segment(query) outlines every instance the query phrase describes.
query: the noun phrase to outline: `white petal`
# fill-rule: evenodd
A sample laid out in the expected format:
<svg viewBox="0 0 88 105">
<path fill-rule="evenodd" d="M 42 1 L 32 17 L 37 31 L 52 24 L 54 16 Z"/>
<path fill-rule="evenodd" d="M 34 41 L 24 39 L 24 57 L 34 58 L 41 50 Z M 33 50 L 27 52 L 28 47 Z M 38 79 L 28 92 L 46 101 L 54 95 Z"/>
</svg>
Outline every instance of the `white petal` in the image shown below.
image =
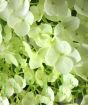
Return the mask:
<svg viewBox="0 0 88 105">
<path fill-rule="evenodd" d="M 65 0 L 45 0 L 44 7 L 45 12 L 49 15 L 52 16 L 66 16 L 68 11 L 68 9 L 67 4 Z"/>
<path fill-rule="evenodd" d="M 80 53 L 79 53 L 77 49 L 74 49 L 69 56 L 74 59 L 77 64 L 81 59 Z"/>
<path fill-rule="evenodd" d="M 8 27 L 9 25 L 12 29 L 16 23 L 20 21 L 20 19 L 15 15 L 13 14 L 15 13 L 11 13 L 8 17 L 7 19 Z"/>
<path fill-rule="evenodd" d="M 34 17 L 32 13 L 32 12 L 29 11 L 25 17 L 25 21 L 31 25 L 32 25 L 33 21 L 34 21 Z"/>
<path fill-rule="evenodd" d="M 9 102 L 7 98 L 5 96 L 3 99 L 3 105 L 9 105 Z"/>
<path fill-rule="evenodd" d="M 66 41 L 57 41 L 56 46 L 57 50 L 61 53 L 67 55 L 69 55 L 71 52 L 71 48 L 70 44 Z"/>
<path fill-rule="evenodd" d="M 69 30 L 74 31 L 78 29 L 80 24 L 80 19 L 77 17 L 70 16 L 70 17 L 65 18 L 63 22 L 64 28 Z"/>
<path fill-rule="evenodd" d="M 48 87 L 48 95 L 53 102 L 54 100 L 54 93 L 52 89 L 50 88 L 52 87 Z"/>
<path fill-rule="evenodd" d="M 60 71 L 62 74 L 68 74 L 70 71 L 71 73 L 71 71 L 73 67 L 73 62 L 70 58 L 62 56 L 62 58 L 61 56 L 57 62 L 56 62 L 55 66 L 56 70 Z"/>
<path fill-rule="evenodd" d="M 24 2 L 22 6 L 18 11 L 17 9 L 17 14 L 20 16 L 24 16 L 28 13 L 29 9 L 29 0 L 24 0 Z"/>
<path fill-rule="evenodd" d="M 45 56 L 45 60 L 46 64 L 53 66 L 56 62 L 56 61 L 58 58 L 58 54 L 56 53 L 54 48 L 50 47 L 47 52 Z"/>
<path fill-rule="evenodd" d="M 4 9 L 5 10 L 6 7 L 8 3 L 6 3 L 8 2 L 4 0 L 4 1 L 1 0 L 0 3 L 0 11 L 1 13 Z"/>
<path fill-rule="evenodd" d="M 20 35 L 23 36 L 27 35 L 30 29 L 30 28 L 27 22 L 23 21 L 20 21 L 16 23 L 14 27 L 14 30 L 17 35 L 20 36 Z"/>
</svg>

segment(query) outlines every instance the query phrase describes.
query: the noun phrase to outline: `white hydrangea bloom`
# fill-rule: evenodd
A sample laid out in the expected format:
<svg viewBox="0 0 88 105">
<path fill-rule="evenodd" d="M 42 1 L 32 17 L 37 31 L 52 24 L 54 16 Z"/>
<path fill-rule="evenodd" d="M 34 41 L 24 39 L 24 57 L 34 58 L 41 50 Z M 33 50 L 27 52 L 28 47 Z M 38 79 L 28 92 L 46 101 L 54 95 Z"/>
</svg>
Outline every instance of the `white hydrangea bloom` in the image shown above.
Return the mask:
<svg viewBox="0 0 88 105">
<path fill-rule="evenodd" d="M 50 88 L 52 87 L 48 87 L 48 95 L 53 102 L 54 100 L 54 93 L 52 89 Z"/>
<path fill-rule="evenodd" d="M 66 56 L 63 56 L 59 57 L 59 58 L 56 63 L 55 65 L 55 69 L 59 71 L 63 74 L 67 74 L 72 71 L 74 65 L 72 60 L 70 58 Z"/>
<path fill-rule="evenodd" d="M 45 0 L 44 7 L 44 11 L 50 16 L 66 16 L 68 12 L 68 9 L 67 4 L 65 0 Z"/>
<path fill-rule="evenodd" d="M 77 64 L 81 59 L 81 58 L 80 54 L 77 49 L 73 49 L 73 51 L 69 54 L 69 58 L 70 56 Z"/>
<path fill-rule="evenodd" d="M 63 85 L 67 86 L 67 87 L 72 89 L 73 88 L 77 86 L 78 86 L 78 80 L 71 74 L 66 74 L 68 75 L 63 75 Z"/>
<path fill-rule="evenodd" d="M 0 105 L 9 105 L 9 101 L 8 100 L 6 97 L 1 97 L 0 95 Z"/>
<path fill-rule="evenodd" d="M 7 5 L 8 4 L 6 0 L 0 0 L 0 11 L 1 13 L 4 9 L 5 11 L 5 9 Z"/>
<path fill-rule="evenodd" d="M 71 88 L 70 90 L 67 86 L 61 85 L 63 86 L 60 86 L 59 90 L 56 96 L 56 100 L 61 102 L 64 101 L 69 102 L 70 101 L 72 97 L 71 96 Z"/>
<path fill-rule="evenodd" d="M 56 46 L 57 50 L 62 54 L 69 55 L 71 52 L 71 48 L 70 44 L 66 41 L 57 41 Z"/>
</svg>

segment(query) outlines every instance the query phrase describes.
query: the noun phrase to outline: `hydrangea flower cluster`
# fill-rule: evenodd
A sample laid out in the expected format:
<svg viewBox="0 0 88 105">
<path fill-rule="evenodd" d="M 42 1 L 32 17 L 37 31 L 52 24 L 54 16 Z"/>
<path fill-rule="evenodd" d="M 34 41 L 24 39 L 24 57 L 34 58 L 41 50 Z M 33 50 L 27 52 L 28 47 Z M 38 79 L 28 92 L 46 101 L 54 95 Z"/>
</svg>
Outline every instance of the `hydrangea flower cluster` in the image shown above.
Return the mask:
<svg viewBox="0 0 88 105">
<path fill-rule="evenodd" d="M 88 55 L 87 57 L 88 48 L 88 0 L 0 0 L 0 105 L 57 105 L 61 103 L 63 105 L 88 105 Z"/>
</svg>

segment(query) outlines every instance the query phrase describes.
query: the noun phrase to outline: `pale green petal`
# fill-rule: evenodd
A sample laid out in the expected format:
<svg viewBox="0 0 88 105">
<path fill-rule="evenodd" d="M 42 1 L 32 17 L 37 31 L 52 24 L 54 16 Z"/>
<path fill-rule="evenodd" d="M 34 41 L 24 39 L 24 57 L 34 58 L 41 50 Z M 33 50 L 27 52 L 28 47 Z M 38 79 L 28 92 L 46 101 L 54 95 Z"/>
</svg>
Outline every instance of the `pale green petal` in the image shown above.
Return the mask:
<svg viewBox="0 0 88 105">
<path fill-rule="evenodd" d="M 46 80 L 46 76 L 43 70 L 37 70 L 35 73 L 35 77 L 36 83 L 40 86 L 44 86 L 44 84 Z"/>
<path fill-rule="evenodd" d="M 45 0 L 44 7 L 45 12 L 50 16 L 66 16 L 68 11 L 68 9 L 67 4 L 65 0 Z"/>
<path fill-rule="evenodd" d="M 34 81 L 34 71 L 29 69 L 30 68 L 26 68 L 25 70 L 24 68 L 24 78 L 27 82 L 28 84 L 30 80 L 32 84 L 33 82 L 34 84 L 35 79 Z"/>
<path fill-rule="evenodd" d="M 68 75 L 63 75 L 63 85 L 66 86 L 71 89 L 78 86 L 78 81 L 75 77 L 75 76 L 71 74 L 66 74 Z"/>
<path fill-rule="evenodd" d="M 79 105 L 76 103 L 72 104 L 65 104 L 68 105 Z"/>
<path fill-rule="evenodd" d="M 4 40 L 5 42 L 9 42 L 11 40 L 12 36 L 12 32 L 11 28 L 7 25 L 4 27 L 4 31 L 6 35 L 5 34 Z"/>
<path fill-rule="evenodd" d="M 56 80 L 59 76 L 59 72 L 57 70 L 53 70 L 52 73 L 51 72 L 49 76 L 48 74 L 48 82 L 55 82 Z"/>
<path fill-rule="evenodd" d="M 41 29 L 38 27 L 34 28 L 36 27 L 32 28 L 31 28 L 28 35 L 30 39 L 31 38 L 32 38 L 36 40 L 36 39 L 40 34 L 41 33 Z"/>
<path fill-rule="evenodd" d="M 59 52 L 63 54 L 68 55 L 71 53 L 71 48 L 70 44 L 66 41 L 57 41 L 56 46 L 56 48 Z"/>
<path fill-rule="evenodd" d="M 0 23 L 0 45 L 2 42 L 2 27 Z"/>
<path fill-rule="evenodd" d="M 51 87 L 48 87 L 48 95 L 51 101 L 54 101 L 54 92 Z"/>
<path fill-rule="evenodd" d="M 76 64 L 77 63 L 81 60 L 81 58 L 80 54 L 77 49 L 73 49 L 73 50 L 69 56 L 74 60 L 75 60 Z"/>
<path fill-rule="evenodd" d="M 50 24 L 42 24 L 41 23 L 40 28 L 43 34 L 52 34 L 52 28 Z"/>
<path fill-rule="evenodd" d="M 59 24 L 57 24 L 54 29 L 54 36 L 58 37 L 61 33 L 61 29 Z"/>
<path fill-rule="evenodd" d="M 13 10 L 17 10 L 20 6 L 22 6 L 24 0 L 9 0 L 9 4 L 8 2 L 10 8 L 15 9 Z"/>
<path fill-rule="evenodd" d="M 22 92 L 22 88 L 20 86 L 15 80 L 16 79 L 10 78 L 9 81 L 10 84 L 13 88 L 15 93 L 19 93 Z"/>
<path fill-rule="evenodd" d="M 7 19 L 7 23 L 9 27 L 10 26 L 12 29 L 15 25 L 15 24 L 19 22 L 20 20 L 21 22 L 20 18 L 19 18 L 15 15 L 13 14 L 15 13 L 11 13 Z"/>
<path fill-rule="evenodd" d="M 33 93 L 32 92 L 28 92 L 23 98 L 22 101 L 22 105 L 35 105 L 35 98 Z"/>
<path fill-rule="evenodd" d="M 39 10 L 40 8 L 39 8 L 39 5 L 36 6 L 32 6 L 30 7 L 31 12 L 33 13 L 34 16 L 34 21 L 40 21 L 42 19 L 43 13 L 42 10 L 41 11 Z M 42 9 L 42 8 L 41 9 Z"/>
<path fill-rule="evenodd" d="M 88 77 L 87 79 L 88 75 L 88 70 L 87 66 L 88 68 L 88 63 L 84 63 L 79 67 L 77 67 L 75 71 L 76 75 L 77 75 L 84 79 L 84 80 L 88 81 Z M 84 60 L 84 62 L 85 62 L 85 61 Z"/>
<path fill-rule="evenodd" d="M 1 13 L 4 9 L 5 10 L 6 7 L 8 3 L 6 3 L 8 2 L 4 0 L 4 1 L 1 0 L 0 3 L 0 11 Z"/>
<path fill-rule="evenodd" d="M 50 38 L 48 34 L 40 34 L 39 37 L 38 36 L 35 40 L 36 44 L 40 47 L 48 47 L 50 44 Z"/>
<path fill-rule="evenodd" d="M 43 96 L 41 96 L 40 102 L 43 103 L 45 103 L 47 105 L 51 102 L 50 101 L 49 97 Z"/>
<path fill-rule="evenodd" d="M 76 0 L 67 0 L 68 4 L 69 7 L 72 8 L 74 7 Z"/>
<path fill-rule="evenodd" d="M 70 16 L 70 17 L 65 18 L 63 23 L 64 27 L 64 28 L 69 30 L 74 31 L 78 29 L 80 24 L 80 19 L 77 17 Z"/>
<path fill-rule="evenodd" d="M 31 6 L 30 9 L 34 16 L 34 21 L 36 21 L 40 19 L 40 12 L 38 8 L 38 6 Z"/>
<path fill-rule="evenodd" d="M 73 67 L 73 62 L 70 58 L 63 56 L 59 58 L 55 65 L 56 70 L 60 71 L 62 74 L 68 74 L 70 71 L 71 73 L 71 71 Z"/>
<path fill-rule="evenodd" d="M 47 19 L 52 21 L 57 22 L 62 20 L 62 18 L 57 16 L 50 16 L 45 13 L 44 15 Z"/>
<path fill-rule="evenodd" d="M 14 25 L 14 30 L 17 35 L 19 36 L 23 36 L 27 35 L 30 29 L 30 27 L 26 21 L 22 21 L 22 20 L 18 22 Z"/>
<path fill-rule="evenodd" d="M 42 61 L 41 57 L 36 54 L 34 54 L 31 56 L 30 57 L 29 65 L 31 69 L 34 69 L 42 66 Z"/>
<path fill-rule="evenodd" d="M 7 84 L 5 88 L 4 86 L 4 91 L 5 93 L 4 94 L 9 97 L 13 95 L 14 93 L 14 88 L 8 84 Z M 2 91 L 3 91 L 3 90 L 2 89 Z"/>
<path fill-rule="evenodd" d="M 57 16 L 53 15 L 55 16 L 50 16 L 45 13 L 44 15 L 47 19 L 55 22 L 59 22 L 64 21 L 62 20 L 70 16 L 71 16 L 71 12 L 69 8 L 67 14 L 68 15 L 61 17 Z"/>
<path fill-rule="evenodd" d="M 30 46 L 27 42 L 23 41 L 23 44 L 25 48 L 25 50 L 30 58 L 31 55 L 32 57 L 32 51 Z"/>
<path fill-rule="evenodd" d="M 45 61 L 47 65 L 49 65 L 53 66 L 56 62 L 58 58 L 58 54 L 57 53 L 53 47 L 49 47 L 51 48 L 48 48 L 48 50 L 45 56 Z"/>
<path fill-rule="evenodd" d="M 8 19 L 10 14 L 11 14 L 13 10 L 7 6 L 1 13 L 0 11 L 0 18 L 6 21 L 8 20 L 6 19 Z M 13 22 L 14 22 L 14 21 L 13 20 Z"/>
<path fill-rule="evenodd" d="M 62 86 L 59 87 L 59 92 L 57 92 L 56 99 L 57 101 L 61 102 L 66 101 L 64 102 L 69 102 L 71 99 L 71 90 L 67 87 L 62 85 Z"/>
<path fill-rule="evenodd" d="M 29 9 L 29 0 L 24 0 L 22 6 L 20 7 L 21 8 L 16 11 L 19 16 L 24 16 L 28 13 Z"/>
<path fill-rule="evenodd" d="M 75 6 L 74 7 L 79 14 L 83 15 L 88 17 L 88 0 L 77 0 Z"/>
<path fill-rule="evenodd" d="M 15 78 L 15 81 L 19 84 L 21 88 L 24 88 L 26 86 L 26 82 L 25 79 L 24 79 L 20 76 L 19 75 L 15 75 L 14 80 Z"/>
<path fill-rule="evenodd" d="M 43 60 L 41 56 L 40 57 L 37 53 L 33 53 L 29 45 L 25 42 L 23 42 L 24 46 L 25 46 L 25 50 L 29 56 L 30 58 L 29 64 L 31 69 L 34 69 L 40 67 L 42 64 L 42 60 Z"/>
<path fill-rule="evenodd" d="M 4 54 L 5 59 L 7 63 L 11 63 L 15 65 L 16 66 L 18 66 L 18 63 L 15 57 L 12 53 L 8 52 Z"/>
<path fill-rule="evenodd" d="M 85 95 L 83 98 L 81 105 L 88 105 L 88 95 Z"/>
<path fill-rule="evenodd" d="M 25 21 L 30 25 L 32 25 L 34 20 L 34 16 L 33 16 L 32 12 L 29 11 L 25 17 Z"/>
<path fill-rule="evenodd" d="M 8 101 L 7 97 L 2 97 L 2 104 L 0 103 L 2 105 L 9 105 L 9 101 Z"/>
</svg>

